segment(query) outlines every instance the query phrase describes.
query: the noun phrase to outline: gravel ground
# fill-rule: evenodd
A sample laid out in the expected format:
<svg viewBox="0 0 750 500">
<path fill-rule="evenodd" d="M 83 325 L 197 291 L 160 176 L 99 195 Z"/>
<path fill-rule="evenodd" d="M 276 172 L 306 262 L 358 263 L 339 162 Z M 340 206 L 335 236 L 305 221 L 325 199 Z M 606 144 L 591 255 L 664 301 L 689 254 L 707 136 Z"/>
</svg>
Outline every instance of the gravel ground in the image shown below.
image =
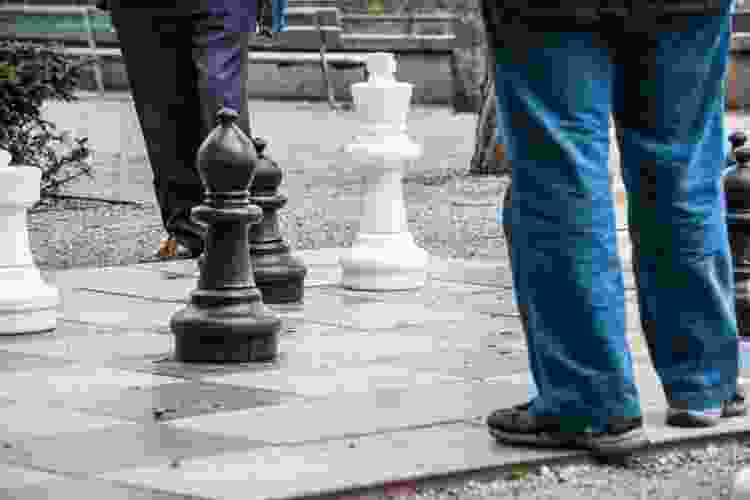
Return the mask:
<svg viewBox="0 0 750 500">
<path fill-rule="evenodd" d="M 600 465 L 592 461 L 574 465 L 544 465 L 532 468 L 519 468 L 506 473 L 479 479 L 456 481 L 442 481 L 439 486 L 418 487 L 409 491 L 408 485 L 401 485 L 401 492 L 371 494 L 372 498 L 380 500 L 393 496 L 418 500 L 481 500 L 485 499 L 572 500 L 588 499 L 609 500 L 734 500 L 734 472 L 750 463 L 750 440 L 735 440 L 705 444 L 699 447 L 658 453 L 654 452 L 636 458 L 626 467 Z"/>
<path fill-rule="evenodd" d="M 124 183 L 122 188 L 143 202 L 141 206 L 115 205 L 97 202 L 72 200 L 44 202 L 29 214 L 31 247 L 39 267 L 47 269 L 93 266 L 124 265 L 153 260 L 164 231 L 154 202 L 140 131 L 133 124 L 132 102 L 122 99 L 57 106 L 50 118 L 63 127 L 93 138 L 92 145 L 120 134 L 97 158 L 97 182 Z M 624 469 L 590 463 L 570 466 L 544 466 L 476 481 L 458 481 L 448 486 L 419 488 L 413 498 L 436 500 L 476 500 L 488 498 L 563 499 L 731 499 L 734 471 L 743 464 L 750 464 L 750 440 L 731 443 L 718 443 L 689 450 L 656 453 L 640 458 Z M 418 110 L 416 118 L 427 117 L 411 129 L 418 142 L 425 145 L 425 157 L 407 174 L 404 184 L 409 226 L 419 244 L 434 255 L 448 257 L 505 259 L 507 255 L 502 231 L 496 220 L 496 209 L 509 179 L 500 178 L 470 178 L 463 173 L 470 157 L 473 121 L 440 116 L 429 124 L 430 110 Z M 304 132 L 270 150 L 286 171 L 283 190 L 289 197 L 289 204 L 281 213 L 282 231 L 295 249 L 309 249 L 350 246 L 357 229 L 363 180 L 356 173 L 325 157 L 339 146 L 330 145 L 329 130 L 346 129 L 346 123 L 333 123 L 331 128 L 314 126 L 314 115 Z M 272 137 L 280 137 L 290 123 L 288 114 L 272 124 L 280 104 L 272 104 L 264 117 Z M 331 117 L 318 106 L 311 106 L 304 113 Z M 294 168 L 293 160 L 304 166 Z"/>
</svg>

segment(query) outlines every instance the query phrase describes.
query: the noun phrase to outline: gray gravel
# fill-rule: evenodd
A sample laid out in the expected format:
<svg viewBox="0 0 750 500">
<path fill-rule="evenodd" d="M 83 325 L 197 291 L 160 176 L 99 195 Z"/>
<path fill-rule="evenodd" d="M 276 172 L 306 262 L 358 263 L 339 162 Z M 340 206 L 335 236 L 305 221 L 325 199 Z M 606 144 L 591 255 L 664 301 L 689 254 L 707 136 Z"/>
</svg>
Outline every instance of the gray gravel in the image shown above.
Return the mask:
<svg viewBox="0 0 750 500">
<path fill-rule="evenodd" d="M 615 500 L 728 500 L 733 498 L 734 476 L 736 470 L 750 463 L 750 441 L 736 441 L 711 443 L 689 449 L 650 453 L 634 459 L 627 467 L 604 466 L 592 461 L 587 463 L 572 465 L 546 465 L 530 468 L 518 468 L 510 472 L 482 478 L 457 482 L 441 481 L 440 486 L 427 486 L 415 488 L 417 492 L 401 496 L 417 500 L 479 500 L 484 499 L 573 500 L 588 499 Z M 381 493 L 369 495 L 373 498 L 382 499 L 387 497 Z"/>
</svg>

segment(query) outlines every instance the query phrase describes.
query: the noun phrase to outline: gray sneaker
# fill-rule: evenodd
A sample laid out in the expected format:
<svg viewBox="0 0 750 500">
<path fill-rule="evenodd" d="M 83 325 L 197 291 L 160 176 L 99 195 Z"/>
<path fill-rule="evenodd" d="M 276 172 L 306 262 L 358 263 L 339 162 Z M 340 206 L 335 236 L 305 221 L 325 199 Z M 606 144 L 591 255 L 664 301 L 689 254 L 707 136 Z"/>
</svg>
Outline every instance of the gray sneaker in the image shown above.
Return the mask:
<svg viewBox="0 0 750 500">
<path fill-rule="evenodd" d="M 744 392 L 742 389 L 738 389 L 733 398 L 722 402 L 721 407 L 713 410 L 699 411 L 693 411 L 682 409 L 668 408 L 666 422 L 670 426 L 695 428 L 696 427 L 712 427 L 718 425 L 721 421 L 721 419 L 737 417 L 746 415 L 748 410 Z"/>
</svg>

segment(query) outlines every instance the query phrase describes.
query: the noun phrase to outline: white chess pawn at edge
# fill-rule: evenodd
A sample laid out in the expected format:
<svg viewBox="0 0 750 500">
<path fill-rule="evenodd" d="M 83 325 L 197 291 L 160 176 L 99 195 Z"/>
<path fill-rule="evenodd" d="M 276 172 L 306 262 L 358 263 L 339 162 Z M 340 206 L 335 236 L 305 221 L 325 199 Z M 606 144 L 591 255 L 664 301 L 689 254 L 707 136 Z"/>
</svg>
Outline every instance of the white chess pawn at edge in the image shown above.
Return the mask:
<svg viewBox="0 0 750 500">
<path fill-rule="evenodd" d="M 56 327 L 59 296 L 57 289 L 44 283 L 40 273 L 33 260 L 26 223 L 26 212 L 39 200 L 40 192 L 41 170 L 35 167 L 19 166 L 10 166 L 11 154 L 0 148 L 0 184 L 6 188 L 0 198 L 0 234 L 4 240 L 0 248 L 0 335 L 11 335 L 40 332 L 52 330 Z"/>
</svg>

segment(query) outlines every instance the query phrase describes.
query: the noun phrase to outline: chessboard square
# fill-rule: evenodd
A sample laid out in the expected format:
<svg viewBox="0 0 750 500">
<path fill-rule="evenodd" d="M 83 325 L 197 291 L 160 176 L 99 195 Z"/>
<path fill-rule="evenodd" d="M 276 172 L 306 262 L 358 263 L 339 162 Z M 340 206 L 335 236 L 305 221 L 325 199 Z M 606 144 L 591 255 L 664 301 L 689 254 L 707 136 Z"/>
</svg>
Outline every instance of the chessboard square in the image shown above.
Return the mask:
<svg viewBox="0 0 750 500">
<path fill-rule="evenodd" d="M 173 351 L 173 337 L 145 331 L 124 331 L 117 333 L 104 333 L 96 335 L 55 338 L 37 342 L 2 346 L 4 350 L 13 352 L 68 359 L 78 361 L 105 361 L 136 356 L 167 356 Z"/>
<path fill-rule="evenodd" d="M 113 327 L 136 329 L 152 329 L 168 324 L 173 314 L 185 306 L 182 304 L 167 302 L 158 302 L 97 292 L 80 291 L 76 290 L 63 297 L 60 308 L 63 318 L 67 320 Z"/>
<path fill-rule="evenodd" d="M 292 401 L 282 405 L 206 415 L 174 421 L 170 424 L 178 427 L 247 438 L 251 440 L 262 440 L 272 444 L 287 444 L 321 440 L 436 424 L 443 422 L 484 418 L 501 404 L 510 406 L 526 402 L 528 395 L 528 387 L 509 384 L 453 383 L 402 389 L 385 389 L 364 394 L 336 394 L 325 399 L 309 401 Z"/>
<path fill-rule="evenodd" d="M 189 294 L 196 286 L 195 278 L 179 275 L 174 277 L 158 272 L 130 266 L 119 266 L 108 268 L 82 269 L 65 270 L 57 279 L 66 288 L 158 301 L 183 303 L 187 301 Z"/>
<path fill-rule="evenodd" d="M 16 349 L 6 349 L 6 346 L 0 346 L 0 373 L 9 372 L 27 371 L 33 369 L 56 368 L 61 368 L 72 365 L 71 361 L 58 358 L 49 358 L 42 355 L 29 355 L 18 352 L 12 352 Z"/>
<path fill-rule="evenodd" d="M 210 377 L 205 380 L 216 383 L 261 388 L 316 397 L 339 393 L 363 393 L 380 389 L 406 388 L 414 386 L 438 384 L 438 383 L 459 381 L 459 377 L 452 377 L 433 372 L 412 371 L 407 368 L 380 364 L 373 364 L 362 367 L 341 367 L 333 369 L 310 370 L 306 372 L 296 372 L 288 370 L 278 370 L 250 373 L 238 373 L 217 377 Z"/>
<path fill-rule="evenodd" d="M 165 467 L 128 469 L 101 477 L 130 484 L 162 489 L 205 498 L 221 498 L 225 500 L 251 500 L 269 498 L 302 498 L 337 493 L 354 488 L 407 480 L 420 476 L 444 475 L 461 471 L 510 465 L 516 463 L 527 463 L 584 453 L 558 450 L 538 450 L 497 446 L 482 427 L 456 423 L 368 436 L 357 439 L 338 440 L 294 446 L 266 447 L 245 452 L 185 461 L 178 470 Z"/>
<path fill-rule="evenodd" d="M 11 498 L 18 500 L 78 499 L 83 500 L 93 499 L 120 500 L 191 500 L 180 494 L 139 488 L 137 489 L 102 480 L 53 476 L 53 478 L 13 490 Z M 4 487 L 0 486 L 0 496 Z"/>
<path fill-rule="evenodd" d="M 253 442 L 240 437 L 230 437 L 174 427 L 167 423 L 157 423 L 143 424 L 125 423 L 106 428 L 94 429 L 83 432 L 59 434 L 55 436 L 25 439 L 13 442 L 13 448 L 0 450 L 5 460 L 15 464 L 55 471 L 62 474 L 94 474 L 117 471 L 126 468 L 149 466 L 168 465 L 176 459 L 216 455 L 234 451 L 242 451 L 265 445 L 265 442 Z"/>
<path fill-rule="evenodd" d="M 279 404 L 296 396 L 265 390 L 226 385 L 209 384 L 198 381 L 187 381 L 167 384 L 144 389 L 128 389 L 117 391 L 112 391 L 91 397 L 69 398 L 65 404 L 95 415 L 108 415 L 140 423 L 163 422 L 217 412 L 238 410 Z"/>
<path fill-rule="evenodd" d="M 141 387 L 152 387 L 158 385 L 179 382 L 179 379 L 136 372 L 130 372 L 104 367 L 74 365 L 69 367 L 31 370 L 13 373 L 0 373 L 0 394 L 20 402 L 31 397 L 40 400 L 53 400 L 62 399 L 71 395 L 91 395 L 97 392 L 104 392 L 114 390 Z"/>
<path fill-rule="evenodd" d="M 328 332 L 324 335 L 291 336 L 281 339 L 280 348 L 282 352 L 304 353 L 311 356 L 317 356 L 321 359 L 336 362 L 371 362 L 381 358 L 390 358 L 406 353 L 428 353 L 438 351 L 440 347 L 440 341 L 433 336 L 423 335 L 402 336 L 399 332 L 382 331 L 366 332 L 337 329 L 338 333 Z"/>
<path fill-rule="evenodd" d="M 66 433 L 84 432 L 96 429 L 108 428 L 125 422 L 121 420 L 104 416 L 88 415 L 72 409 L 48 406 L 38 402 L 22 402 L 0 408 L 0 434 L 5 439 L 19 439 L 30 436 L 38 437 L 55 436 Z"/>
<path fill-rule="evenodd" d="M 418 303 L 407 304 L 395 303 L 369 303 L 351 307 L 339 312 L 317 308 L 305 311 L 305 319 L 327 323 L 334 321 L 338 326 L 365 330 L 393 329 L 432 323 L 440 323 L 453 321 L 457 322 L 461 321 L 466 317 L 464 311 L 449 311 L 434 309 Z"/>
</svg>

